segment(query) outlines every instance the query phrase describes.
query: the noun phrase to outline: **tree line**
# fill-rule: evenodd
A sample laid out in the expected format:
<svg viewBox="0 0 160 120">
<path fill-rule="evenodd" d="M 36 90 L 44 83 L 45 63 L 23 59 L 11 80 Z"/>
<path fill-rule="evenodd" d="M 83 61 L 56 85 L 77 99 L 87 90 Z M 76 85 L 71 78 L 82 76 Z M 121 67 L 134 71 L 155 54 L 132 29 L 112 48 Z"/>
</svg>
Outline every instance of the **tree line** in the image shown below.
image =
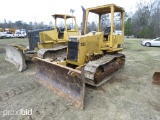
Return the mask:
<svg viewBox="0 0 160 120">
<path fill-rule="evenodd" d="M 152 38 L 159 37 L 160 35 L 160 1 L 158 0 L 152 0 L 152 1 L 145 3 L 143 2 L 137 3 L 137 9 L 132 16 L 128 14 L 129 17 L 126 19 L 125 24 L 125 35 L 134 35 L 135 37 L 146 38 Z"/>
<path fill-rule="evenodd" d="M 137 3 L 136 8 L 136 10 L 132 13 L 133 12 L 128 12 L 126 11 L 124 16 L 125 20 L 125 36 L 129 36 L 134 35 L 134 37 L 139 38 L 151 38 L 160 37 L 160 1 L 158 0 L 152 0 L 148 2 L 141 2 Z M 110 23 L 108 15 L 102 15 L 101 20 L 101 30 Z M 119 14 L 115 14 L 115 21 L 114 19 L 115 29 L 117 30 L 121 30 L 121 23 L 117 21 L 121 18 L 121 15 Z M 97 29 L 97 24 L 93 21 L 90 23 L 88 23 L 87 28 L 87 32 Z"/>
<path fill-rule="evenodd" d="M 134 13 L 128 12 L 126 10 L 125 15 L 125 35 L 127 36 L 134 35 L 135 37 L 146 38 L 152 38 L 159 37 L 160 35 L 160 1 L 158 0 L 152 0 L 149 2 L 141 2 L 137 3 L 136 11 L 132 12 Z M 47 27 L 53 27 L 53 24 L 51 20 L 48 25 L 47 25 L 42 22 L 39 23 L 35 22 L 30 22 L 28 25 L 26 22 L 20 21 L 20 20 L 13 23 L 14 22 L 4 20 L 4 22 L 2 23 L 0 23 L 0 28 L 8 28 L 23 29 L 30 30 L 35 29 L 39 29 Z M 109 19 L 109 15 L 105 14 L 107 15 L 102 15 L 101 22 L 101 30 L 110 22 Z M 87 23 L 87 32 L 98 29 L 97 28 L 97 24 L 93 21 Z M 119 31 L 121 27 L 121 23 L 117 21 L 121 18 L 120 14 L 115 14 L 115 21 L 114 21 L 116 29 L 119 29 Z M 79 29 L 81 29 L 81 24 Z"/>
<path fill-rule="evenodd" d="M 49 25 L 47 25 L 42 22 L 38 23 L 39 22 L 29 22 L 29 24 L 25 22 L 24 22 L 21 20 L 15 21 L 17 22 L 7 21 L 5 18 L 3 23 L 0 23 L 0 28 L 7 28 L 22 29 L 31 30 L 38 29 L 42 29 L 48 27 L 50 27 L 52 23 L 50 20 Z"/>
</svg>

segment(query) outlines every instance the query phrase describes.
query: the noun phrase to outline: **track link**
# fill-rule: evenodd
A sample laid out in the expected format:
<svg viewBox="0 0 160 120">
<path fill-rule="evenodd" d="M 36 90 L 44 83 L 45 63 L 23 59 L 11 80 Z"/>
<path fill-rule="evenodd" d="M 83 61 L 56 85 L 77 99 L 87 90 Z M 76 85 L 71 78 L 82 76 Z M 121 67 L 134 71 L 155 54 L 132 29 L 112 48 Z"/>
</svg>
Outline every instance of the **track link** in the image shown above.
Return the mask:
<svg viewBox="0 0 160 120">
<path fill-rule="evenodd" d="M 125 63 L 125 55 L 123 54 L 117 53 L 115 54 L 107 54 L 104 56 L 96 60 L 88 62 L 85 66 L 84 68 L 85 72 L 86 83 L 97 87 L 104 83 L 105 82 L 113 77 L 117 71 L 119 71 L 122 67 L 123 69 L 123 67 Z"/>
</svg>

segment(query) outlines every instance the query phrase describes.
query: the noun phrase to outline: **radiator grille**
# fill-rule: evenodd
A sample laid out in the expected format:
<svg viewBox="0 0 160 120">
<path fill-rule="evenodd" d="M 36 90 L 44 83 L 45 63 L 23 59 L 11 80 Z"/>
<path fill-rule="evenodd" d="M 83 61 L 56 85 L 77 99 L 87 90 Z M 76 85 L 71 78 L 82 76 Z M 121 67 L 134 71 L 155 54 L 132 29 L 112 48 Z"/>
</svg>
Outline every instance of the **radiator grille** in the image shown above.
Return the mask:
<svg viewBox="0 0 160 120">
<path fill-rule="evenodd" d="M 68 44 L 68 52 L 67 59 L 70 60 L 77 62 L 78 58 L 78 48 L 79 42 L 75 41 L 69 41 Z"/>
</svg>

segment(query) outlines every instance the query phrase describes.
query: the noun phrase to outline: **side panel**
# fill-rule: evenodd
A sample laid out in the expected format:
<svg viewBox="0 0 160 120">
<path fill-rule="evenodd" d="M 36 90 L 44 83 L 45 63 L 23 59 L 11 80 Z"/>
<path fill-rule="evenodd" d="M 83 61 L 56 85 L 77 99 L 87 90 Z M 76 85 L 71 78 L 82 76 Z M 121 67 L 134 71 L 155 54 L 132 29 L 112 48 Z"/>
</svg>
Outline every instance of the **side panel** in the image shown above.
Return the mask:
<svg viewBox="0 0 160 120">
<path fill-rule="evenodd" d="M 109 42 L 109 46 L 110 48 L 109 52 L 116 51 L 118 51 L 123 50 L 124 44 L 124 36 L 122 35 L 112 35 L 114 36 L 110 36 Z"/>
<path fill-rule="evenodd" d="M 113 42 L 113 47 L 114 49 L 119 48 L 120 48 L 120 43 L 123 48 L 124 42 L 124 36 L 120 35 L 116 35 L 114 36 L 115 38 Z"/>
<path fill-rule="evenodd" d="M 45 31 L 39 33 L 40 35 L 40 43 L 45 43 L 45 41 L 52 41 L 58 39 L 58 36 L 57 29 L 53 29 L 55 30 Z"/>
<path fill-rule="evenodd" d="M 38 47 L 38 43 L 43 39 L 41 37 L 40 39 L 39 33 L 43 31 L 49 31 L 53 30 L 51 27 L 50 29 L 46 29 L 34 30 L 28 32 L 29 45 L 29 49 L 32 50 L 33 50 Z"/>
</svg>

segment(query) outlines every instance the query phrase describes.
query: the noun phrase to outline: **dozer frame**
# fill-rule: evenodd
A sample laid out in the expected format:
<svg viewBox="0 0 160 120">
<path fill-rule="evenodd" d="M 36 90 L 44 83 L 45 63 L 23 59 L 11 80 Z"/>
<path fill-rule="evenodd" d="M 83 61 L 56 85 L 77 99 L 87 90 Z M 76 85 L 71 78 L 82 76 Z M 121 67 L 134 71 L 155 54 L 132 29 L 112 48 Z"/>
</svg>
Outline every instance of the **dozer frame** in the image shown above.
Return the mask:
<svg viewBox="0 0 160 120">
<path fill-rule="evenodd" d="M 57 93 L 69 100 L 76 106 L 83 109 L 84 105 L 85 83 L 98 87 L 99 86 L 108 80 L 124 66 L 125 62 L 125 56 L 119 52 L 123 50 L 124 44 L 124 9 L 114 4 L 107 4 L 109 5 L 104 5 L 96 7 L 89 8 L 85 10 L 82 6 L 83 14 L 83 26 L 82 35 L 78 36 L 70 36 L 68 42 L 67 53 L 67 57 L 65 61 L 55 62 L 57 61 L 48 60 L 37 58 L 37 67 L 36 80 L 45 86 L 53 90 Z M 86 33 L 89 12 L 96 13 L 99 17 L 98 27 L 97 31 L 93 31 L 88 33 Z M 114 32 L 115 28 L 114 23 L 114 15 L 115 11 L 121 13 L 122 31 L 122 35 L 116 35 Z M 101 15 L 109 13 L 111 16 L 111 21 L 110 25 L 109 30 L 105 30 L 101 31 L 100 29 L 101 19 Z"/>
</svg>

